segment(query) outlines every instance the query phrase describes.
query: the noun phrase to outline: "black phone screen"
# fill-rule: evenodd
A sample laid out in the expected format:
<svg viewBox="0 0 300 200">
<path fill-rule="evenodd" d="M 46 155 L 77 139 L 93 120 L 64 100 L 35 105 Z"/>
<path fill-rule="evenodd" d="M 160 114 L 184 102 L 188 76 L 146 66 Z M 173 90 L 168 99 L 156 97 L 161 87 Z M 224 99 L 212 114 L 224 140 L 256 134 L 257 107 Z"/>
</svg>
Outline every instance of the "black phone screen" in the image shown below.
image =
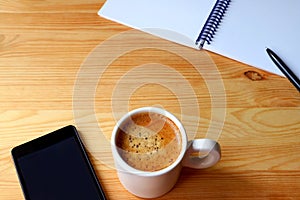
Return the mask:
<svg viewBox="0 0 300 200">
<path fill-rule="evenodd" d="M 69 126 L 25 144 L 15 148 L 12 152 L 19 177 L 26 199 L 35 200 L 67 200 L 65 199 L 80 200 L 85 199 L 94 200 L 105 199 L 103 192 L 85 152 L 79 137 L 76 132 L 75 127 Z"/>
</svg>

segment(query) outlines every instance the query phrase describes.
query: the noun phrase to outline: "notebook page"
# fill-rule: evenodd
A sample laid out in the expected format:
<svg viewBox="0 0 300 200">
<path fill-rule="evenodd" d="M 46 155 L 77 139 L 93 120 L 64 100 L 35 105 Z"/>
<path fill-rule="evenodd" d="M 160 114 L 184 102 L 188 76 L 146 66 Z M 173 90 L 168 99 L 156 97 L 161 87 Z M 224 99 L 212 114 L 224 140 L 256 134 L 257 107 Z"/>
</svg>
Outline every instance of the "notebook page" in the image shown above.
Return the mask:
<svg viewBox="0 0 300 200">
<path fill-rule="evenodd" d="M 98 14 L 103 17 L 126 25 L 137 29 L 141 29 L 144 31 L 174 42 L 196 48 L 200 48 L 194 44 L 213 7 L 216 1 L 216 0 L 171 0 L 107 0 L 103 7 L 99 10 Z"/>
<path fill-rule="evenodd" d="M 230 5 L 216 34 L 211 45 L 207 45 L 203 48 L 245 63 L 277 74 L 282 75 L 280 71 L 269 58 L 265 50 L 268 47 L 278 54 L 297 76 L 300 77 L 300 59 L 299 52 L 300 42 L 298 38 L 300 35 L 300 0 L 254 0 L 248 1 L 240 0 L 232 0 Z"/>
</svg>

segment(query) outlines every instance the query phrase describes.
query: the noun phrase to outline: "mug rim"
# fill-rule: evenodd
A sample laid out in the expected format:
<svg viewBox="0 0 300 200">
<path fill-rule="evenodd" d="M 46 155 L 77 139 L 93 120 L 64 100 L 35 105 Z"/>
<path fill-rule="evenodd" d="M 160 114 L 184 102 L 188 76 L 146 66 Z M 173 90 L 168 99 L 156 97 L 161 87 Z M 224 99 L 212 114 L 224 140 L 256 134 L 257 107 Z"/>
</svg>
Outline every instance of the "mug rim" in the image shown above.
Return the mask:
<svg viewBox="0 0 300 200">
<path fill-rule="evenodd" d="M 156 107 L 139 107 L 141 108 L 134 109 L 128 112 L 119 119 L 114 128 L 111 137 L 111 146 L 113 155 L 116 163 L 114 163 L 118 165 L 122 168 L 120 170 L 117 166 L 117 171 L 121 170 L 141 176 L 156 176 L 164 174 L 170 171 L 178 166 L 182 160 L 185 154 L 187 147 L 187 136 L 184 128 L 183 125 L 178 118 L 168 111 L 164 109 Z M 168 118 L 175 123 L 175 124 L 179 129 L 181 137 L 181 149 L 180 153 L 174 162 L 170 165 L 162 169 L 155 171 L 146 171 L 137 169 L 133 167 L 126 163 L 120 155 L 117 149 L 115 142 L 117 131 L 121 124 L 129 117 L 135 114 L 141 113 L 143 112 L 151 112 L 161 114 Z"/>
</svg>

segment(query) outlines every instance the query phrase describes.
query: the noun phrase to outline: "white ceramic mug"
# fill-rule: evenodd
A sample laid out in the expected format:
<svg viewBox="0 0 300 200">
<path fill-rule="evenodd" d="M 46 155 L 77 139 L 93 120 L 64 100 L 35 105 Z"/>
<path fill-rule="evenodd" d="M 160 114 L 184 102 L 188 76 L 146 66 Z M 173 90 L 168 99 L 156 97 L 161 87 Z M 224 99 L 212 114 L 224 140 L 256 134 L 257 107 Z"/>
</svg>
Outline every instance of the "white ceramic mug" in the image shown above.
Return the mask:
<svg viewBox="0 0 300 200">
<path fill-rule="evenodd" d="M 221 159 L 221 151 L 220 146 L 216 141 L 209 139 L 197 139 L 189 141 L 187 140 L 187 136 L 184 128 L 181 122 L 173 115 L 167 111 L 156 107 L 144 107 L 130 111 L 121 118 L 115 126 L 112 133 L 111 142 L 112 151 L 116 168 L 117 170 L 120 181 L 127 190 L 137 196 L 145 198 L 153 198 L 161 196 L 171 190 L 176 183 L 182 167 L 187 167 L 201 169 L 210 167 L 216 164 Z M 158 171 L 148 172 L 150 171 L 143 171 L 133 168 L 124 161 L 117 150 L 116 142 L 116 138 L 119 127 L 131 117 L 133 114 L 144 113 L 157 113 L 165 116 L 174 122 L 179 129 L 181 134 L 182 142 L 181 152 L 175 161 L 167 167 Z M 196 152 L 205 156 L 194 156 Z"/>
</svg>

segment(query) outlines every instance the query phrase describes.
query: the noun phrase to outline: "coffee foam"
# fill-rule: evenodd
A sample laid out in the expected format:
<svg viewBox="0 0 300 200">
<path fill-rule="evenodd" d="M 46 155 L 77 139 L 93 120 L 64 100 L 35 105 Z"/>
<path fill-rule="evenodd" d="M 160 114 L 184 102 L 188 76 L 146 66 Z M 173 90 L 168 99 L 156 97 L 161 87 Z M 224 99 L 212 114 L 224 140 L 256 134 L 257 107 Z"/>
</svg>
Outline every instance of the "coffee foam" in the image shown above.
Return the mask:
<svg viewBox="0 0 300 200">
<path fill-rule="evenodd" d="M 174 123 L 174 122 L 162 115 L 158 114 L 141 113 L 133 116 L 131 120 L 124 124 L 118 132 L 116 141 L 119 148 L 119 152 L 122 158 L 131 166 L 137 169 L 145 171 L 156 171 L 164 168 L 172 164 L 177 158 L 180 153 L 181 149 L 181 137 L 180 132 L 178 128 Z"/>
</svg>

